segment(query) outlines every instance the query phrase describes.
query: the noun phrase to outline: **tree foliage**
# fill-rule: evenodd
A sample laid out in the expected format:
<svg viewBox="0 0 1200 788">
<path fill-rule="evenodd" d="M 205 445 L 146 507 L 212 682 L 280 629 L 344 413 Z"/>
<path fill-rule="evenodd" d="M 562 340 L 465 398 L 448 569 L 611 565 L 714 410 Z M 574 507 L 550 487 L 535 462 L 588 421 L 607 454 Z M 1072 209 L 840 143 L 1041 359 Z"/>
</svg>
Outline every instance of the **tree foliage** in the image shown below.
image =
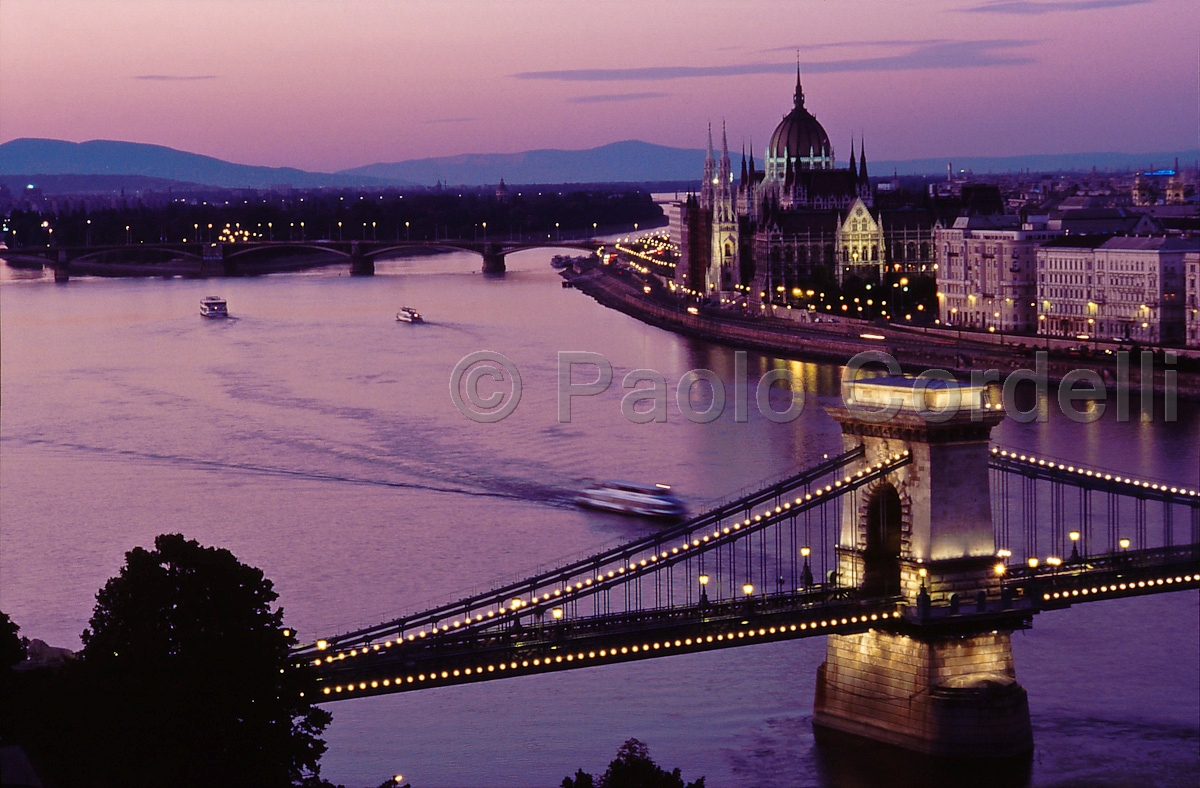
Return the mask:
<svg viewBox="0 0 1200 788">
<path fill-rule="evenodd" d="M 312 679 L 306 667 L 293 665 L 287 654 L 296 641 L 282 625 L 282 609 L 271 607 L 278 595 L 260 570 L 240 563 L 228 550 L 204 547 L 177 534 L 159 535 L 152 552 L 138 547 L 126 554 L 126 566 L 100 590 L 89 628 L 83 634 L 82 663 L 98 704 L 92 711 L 109 719 L 96 732 L 99 753 L 97 784 L 197 786 L 286 786 L 315 773 L 325 746 L 319 735 L 331 719 L 328 713 L 312 705 Z"/>
<path fill-rule="evenodd" d="M 18 634 L 20 628 L 12 621 L 8 615 L 0 611 L 0 670 L 12 667 L 25 659 L 26 649 Z"/>
<path fill-rule="evenodd" d="M 668 773 L 651 759 L 647 745 L 632 737 L 620 747 L 616 756 L 602 776 L 596 778 L 580 769 L 574 777 L 564 777 L 561 788 L 705 788 L 705 777 L 685 785 L 678 767 Z"/>
</svg>

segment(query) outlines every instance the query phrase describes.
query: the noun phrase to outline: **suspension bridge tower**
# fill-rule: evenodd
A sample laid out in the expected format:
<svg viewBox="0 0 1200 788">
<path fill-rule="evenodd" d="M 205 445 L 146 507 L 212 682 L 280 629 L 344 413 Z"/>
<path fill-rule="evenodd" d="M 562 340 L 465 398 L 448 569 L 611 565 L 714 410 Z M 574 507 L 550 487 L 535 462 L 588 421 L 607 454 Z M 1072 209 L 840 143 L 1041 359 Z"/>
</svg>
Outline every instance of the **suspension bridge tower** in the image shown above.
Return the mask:
<svg viewBox="0 0 1200 788">
<path fill-rule="evenodd" d="M 844 382 L 842 407 L 829 409 L 841 425 L 846 448 L 864 447 L 863 464 L 868 467 L 896 453 L 911 452 L 912 462 L 851 496 L 843 507 L 837 569 L 841 584 L 858 586 L 863 597 L 898 597 L 906 607 L 903 618 L 861 634 L 829 635 L 826 661 L 819 670 L 813 721 L 818 736 L 850 735 L 940 757 L 1017 757 L 1029 753 L 1033 746 L 1026 692 L 1016 681 L 1009 634 L 1025 620 L 1000 588 L 989 486 L 989 439 L 992 428 L 1004 418 L 1002 409 L 988 405 L 983 387 L 948 381 L 890 377 Z"/>
</svg>

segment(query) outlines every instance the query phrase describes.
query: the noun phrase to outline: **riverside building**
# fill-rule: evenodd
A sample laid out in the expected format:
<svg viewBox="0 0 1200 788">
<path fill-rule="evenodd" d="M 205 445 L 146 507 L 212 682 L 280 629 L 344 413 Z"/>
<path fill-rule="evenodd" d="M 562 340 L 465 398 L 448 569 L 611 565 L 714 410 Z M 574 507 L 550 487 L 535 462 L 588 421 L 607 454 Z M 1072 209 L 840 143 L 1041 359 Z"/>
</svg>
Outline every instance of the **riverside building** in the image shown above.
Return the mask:
<svg viewBox="0 0 1200 788">
<path fill-rule="evenodd" d="M 1065 236 L 1048 242 L 1037 252 L 1038 274 L 1037 292 L 1038 334 L 1050 336 L 1127 340 L 1148 344 L 1179 344 L 1185 340 L 1185 255 L 1200 248 L 1200 241 L 1171 237 Z"/>
<path fill-rule="evenodd" d="M 850 277 L 879 282 L 887 270 L 928 271 L 933 268 L 932 217 L 921 210 L 877 210 L 864 147 L 860 143 L 856 158 L 853 140 L 847 167 L 838 167 L 835 151 L 823 126 L 807 108 L 799 71 L 792 106 L 771 134 L 760 171 L 756 165 L 753 147 L 742 154 L 740 174 L 735 175 L 724 128 L 719 154 L 714 145 L 711 127 L 701 191 L 676 205 L 678 219 L 671 218 L 682 257 L 673 284 L 692 296 L 723 301 L 802 302 L 802 287 L 821 281 L 842 283 Z"/>
<path fill-rule="evenodd" d="M 996 331 L 1034 333 L 1037 321 L 1037 250 L 1040 245 L 1061 234 L 1041 224 L 1024 222 L 1016 215 L 959 216 L 950 227 L 934 227 L 934 243 L 937 268 L 939 321 L 944 324 Z"/>
</svg>

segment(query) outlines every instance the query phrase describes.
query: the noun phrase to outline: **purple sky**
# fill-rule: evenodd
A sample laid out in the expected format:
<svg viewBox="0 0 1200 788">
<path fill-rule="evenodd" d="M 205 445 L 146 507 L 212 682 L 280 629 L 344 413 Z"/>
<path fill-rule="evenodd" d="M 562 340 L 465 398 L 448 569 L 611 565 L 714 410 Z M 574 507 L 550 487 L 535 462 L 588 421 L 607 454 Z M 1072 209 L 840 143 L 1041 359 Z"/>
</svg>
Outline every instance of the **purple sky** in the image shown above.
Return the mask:
<svg viewBox="0 0 1200 788">
<path fill-rule="evenodd" d="M 886 159 L 1112 150 L 1146 152 L 1198 147 L 1197 84 L 1200 5 L 1196 0 L 663 0 L 624 3 L 616 0 L 386 0 L 364 1 L 4 0 L 0 5 L 0 141 L 33 136 L 80 141 L 101 138 L 157 143 L 244 163 L 330 170 L 409 158 L 554 147 L 583 148 L 633 138 L 674 146 L 702 147 L 707 122 L 726 120 L 733 148 L 752 138 L 758 151 L 790 106 L 797 48 L 803 63 L 808 106 L 824 124 L 843 159 L 852 135 L 866 134 L 869 158 Z"/>
</svg>

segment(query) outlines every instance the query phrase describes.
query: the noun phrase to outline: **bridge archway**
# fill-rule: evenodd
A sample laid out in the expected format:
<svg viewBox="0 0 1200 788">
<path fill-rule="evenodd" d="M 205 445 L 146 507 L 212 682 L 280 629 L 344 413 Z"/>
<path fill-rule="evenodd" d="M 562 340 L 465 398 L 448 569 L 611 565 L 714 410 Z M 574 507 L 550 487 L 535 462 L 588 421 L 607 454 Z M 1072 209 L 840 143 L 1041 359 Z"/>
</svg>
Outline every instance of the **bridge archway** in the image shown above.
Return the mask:
<svg viewBox="0 0 1200 788">
<path fill-rule="evenodd" d="M 867 596 L 890 596 L 901 594 L 901 557 L 903 546 L 903 520 L 904 508 L 898 491 L 891 483 L 885 483 L 876 487 L 869 495 L 865 509 L 864 525 L 865 529 L 862 558 L 863 566 L 862 591 Z"/>
</svg>

